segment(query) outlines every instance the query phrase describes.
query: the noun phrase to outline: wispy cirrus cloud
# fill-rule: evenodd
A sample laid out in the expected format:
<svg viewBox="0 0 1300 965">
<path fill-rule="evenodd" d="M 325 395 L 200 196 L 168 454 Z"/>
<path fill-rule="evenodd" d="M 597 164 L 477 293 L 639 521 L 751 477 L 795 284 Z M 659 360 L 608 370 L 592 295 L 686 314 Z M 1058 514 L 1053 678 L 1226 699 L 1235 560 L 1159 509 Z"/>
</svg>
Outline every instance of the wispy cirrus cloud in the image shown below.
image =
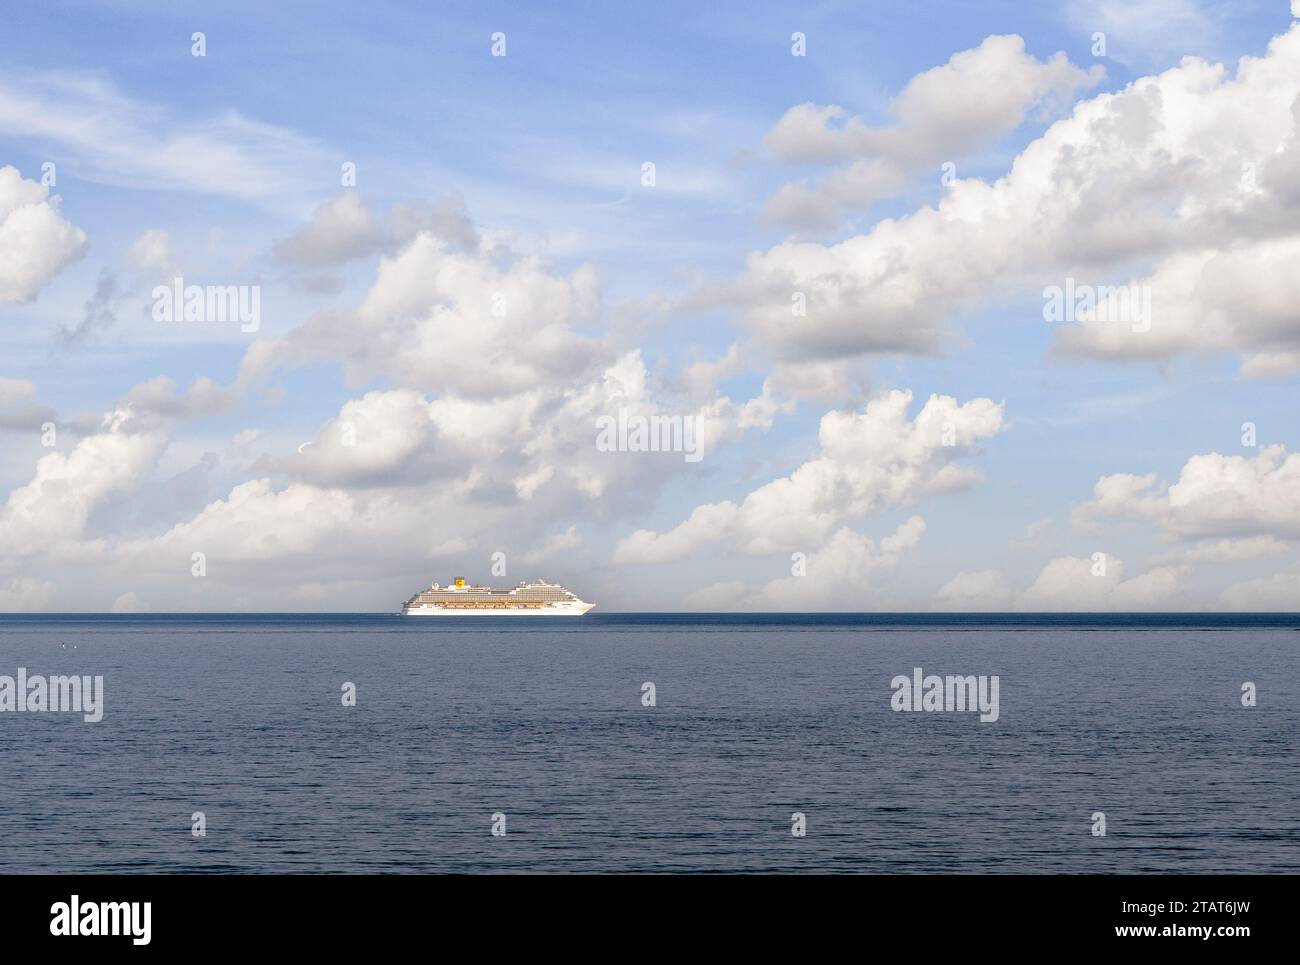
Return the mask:
<svg viewBox="0 0 1300 965">
<path fill-rule="evenodd" d="M 128 96 L 110 81 L 94 73 L 36 73 L 0 74 L 0 134 L 30 143 L 57 155 L 75 176 L 106 185 L 141 189 L 193 191 L 253 201 L 300 190 L 303 171 L 322 170 L 335 163 L 317 140 L 287 128 L 256 121 L 233 109 L 201 117 L 187 117 L 161 106 Z"/>
<path fill-rule="evenodd" d="M 1066 8 L 1066 20 L 1077 30 L 1091 34 L 1099 32 L 1106 35 L 1106 56 L 1135 67 L 1155 68 L 1176 63 L 1184 56 L 1189 54 L 1209 56 L 1223 53 L 1218 48 L 1222 42 L 1224 22 L 1234 4 L 1204 3 L 1194 0 L 1070 0 Z"/>
</svg>

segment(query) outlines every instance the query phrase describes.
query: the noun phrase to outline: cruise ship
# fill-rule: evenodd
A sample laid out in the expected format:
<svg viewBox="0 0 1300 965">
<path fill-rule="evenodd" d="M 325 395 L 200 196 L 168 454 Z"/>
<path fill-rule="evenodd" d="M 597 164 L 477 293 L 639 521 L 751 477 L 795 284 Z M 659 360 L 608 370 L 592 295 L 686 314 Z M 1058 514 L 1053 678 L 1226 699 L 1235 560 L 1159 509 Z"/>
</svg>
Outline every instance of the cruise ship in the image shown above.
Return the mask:
<svg viewBox="0 0 1300 965">
<path fill-rule="evenodd" d="M 511 589 L 499 589 L 478 585 L 468 585 L 464 578 L 456 577 L 451 585 L 445 586 L 436 583 L 404 603 L 402 613 L 409 616 L 478 615 L 580 616 L 594 608 L 596 604 L 586 603 L 562 586 L 541 580 L 521 582 Z"/>
</svg>

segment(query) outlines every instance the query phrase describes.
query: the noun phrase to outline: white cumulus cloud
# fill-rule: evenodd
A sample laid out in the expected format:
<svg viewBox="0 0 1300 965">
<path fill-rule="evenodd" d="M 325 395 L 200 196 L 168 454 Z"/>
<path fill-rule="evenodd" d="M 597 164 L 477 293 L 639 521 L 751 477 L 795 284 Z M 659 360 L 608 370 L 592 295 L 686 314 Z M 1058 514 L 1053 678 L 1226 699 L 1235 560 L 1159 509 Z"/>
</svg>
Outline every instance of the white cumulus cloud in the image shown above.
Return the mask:
<svg viewBox="0 0 1300 965">
<path fill-rule="evenodd" d="M 1076 91 L 1096 85 L 1105 72 L 1099 65 L 1086 70 L 1071 65 L 1063 52 L 1041 62 L 1026 52 L 1021 36 L 989 36 L 975 49 L 958 52 L 945 64 L 915 75 L 890 105 L 896 124 L 874 129 L 857 116 L 846 118 L 844 108 L 806 103 L 789 109 L 765 137 L 765 145 L 778 157 L 789 162 L 846 161 L 852 162 L 811 187 L 803 182 L 787 184 L 767 203 L 766 216 L 770 221 L 795 227 L 825 226 L 835 223 L 842 208 L 862 209 L 904 187 L 915 170 L 925 166 L 936 173 L 941 162 L 955 161 L 1013 131 L 1034 107 L 1066 104 Z"/>
<path fill-rule="evenodd" d="M 86 234 L 66 219 L 59 211 L 60 197 L 50 195 L 48 187 L 41 183 L 24 179 L 15 167 L 0 167 L 0 302 L 20 303 L 31 301 L 48 282 L 64 268 L 81 257 L 86 247 Z"/>
<path fill-rule="evenodd" d="M 744 553 L 767 553 L 819 545 L 842 523 L 882 509 L 910 503 L 922 495 L 965 487 L 979 476 L 952 461 L 1003 429 L 1003 407 L 986 398 L 959 404 L 951 397 L 933 395 L 911 421 L 906 416 L 913 395 L 906 391 L 895 390 L 869 403 L 862 412 L 831 411 L 822 417 L 819 433 L 820 454 L 791 473 L 751 492 L 739 503 L 728 501 L 698 506 L 680 525 L 664 533 L 641 529 L 619 542 L 613 558 L 616 563 L 667 562 L 682 558 L 709 543 L 725 540 Z"/>
</svg>

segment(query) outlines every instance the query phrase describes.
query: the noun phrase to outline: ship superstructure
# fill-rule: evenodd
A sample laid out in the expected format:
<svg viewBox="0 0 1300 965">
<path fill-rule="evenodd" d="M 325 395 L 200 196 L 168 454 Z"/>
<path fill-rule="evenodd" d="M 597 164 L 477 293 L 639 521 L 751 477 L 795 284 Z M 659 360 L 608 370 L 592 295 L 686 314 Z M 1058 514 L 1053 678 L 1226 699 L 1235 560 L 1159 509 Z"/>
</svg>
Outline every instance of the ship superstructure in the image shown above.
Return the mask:
<svg viewBox="0 0 1300 965">
<path fill-rule="evenodd" d="M 463 577 L 456 577 L 451 585 L 443 586 L 436 583 L 411 598 L 403 606 L 403 615 L 534 615 L 581 616 L 594 608 L 595 604 L 586 603 L 562 586 L 542 580 L 524 581 L 509 589 L 497 589 L 480 585 L 470 585 Z"/>
</svg>

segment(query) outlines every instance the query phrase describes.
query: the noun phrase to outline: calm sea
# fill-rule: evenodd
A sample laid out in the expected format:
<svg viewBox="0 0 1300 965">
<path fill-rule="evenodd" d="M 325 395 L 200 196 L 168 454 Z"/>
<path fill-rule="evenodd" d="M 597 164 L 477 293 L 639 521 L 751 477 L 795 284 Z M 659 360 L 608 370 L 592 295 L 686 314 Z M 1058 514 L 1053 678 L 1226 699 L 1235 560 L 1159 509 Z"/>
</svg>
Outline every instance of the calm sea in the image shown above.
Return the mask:
<svg viewBox="0 0 1300 965">
<path fill-rule="evenodd" d="M 1300 616 L 682 616 L 593 614 L 579 619 L 409 618 L 386 616 L 53 616 L 0 618 L 0 673 L 103 675 L 105 695 L 102 722 L 67 713 L 0 713 L 0 870 L 7 872 L 1300 872 Z M 999 720 L 983 724 L 975 713 L 902 713 L 891 711 L 892 677 L 926 673 L 999 676 Z M 1241 706 L 1246 681 L 1257 689 L 1257 707 Z M 355 684 L 356 706 L 343 706 L 344 683 Z M 207 835 L 192 835 L 194 812 L 202 812 Z M 795 811 L 804 815 L 806 835 L 792 835 Z M 1105 813 L 1106 835 L 1094 836 L 1095 812 Z"/>
</svg>

